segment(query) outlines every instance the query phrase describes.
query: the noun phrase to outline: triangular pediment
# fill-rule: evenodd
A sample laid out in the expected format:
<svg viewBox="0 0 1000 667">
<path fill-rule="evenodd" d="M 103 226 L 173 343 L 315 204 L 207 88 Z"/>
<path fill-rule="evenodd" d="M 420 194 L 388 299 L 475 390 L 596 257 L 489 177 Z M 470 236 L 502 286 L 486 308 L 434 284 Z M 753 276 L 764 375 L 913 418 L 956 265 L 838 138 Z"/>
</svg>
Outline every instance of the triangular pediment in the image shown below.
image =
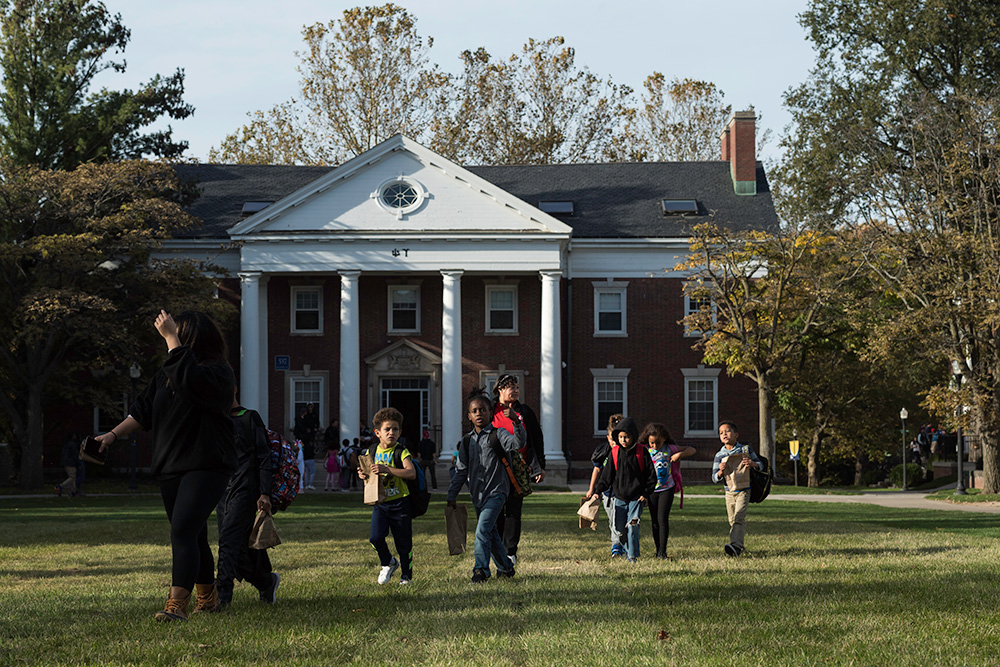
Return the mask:
<svg viewBox="0 0 1000 667">
<path fill-rule="evenodd" d="M 366 365 L 389 371 L 426 371 L 431 372 L 441 367 L 442 360 L 440 356 L 407 339 L 402 339 L 365 358 Z"/>
<path fill-rule="evenodd" d="M 570 236 L 571 228 L 566 224 L 419 144 L 398 134 L 230 228 L 229 233 L 234 238 L 283 236 L 304 234 L 349 237 L 355 235 L 417 236 L 421 237 L 479 235 L 486 233 L 495 236 Z"/>
</svg>

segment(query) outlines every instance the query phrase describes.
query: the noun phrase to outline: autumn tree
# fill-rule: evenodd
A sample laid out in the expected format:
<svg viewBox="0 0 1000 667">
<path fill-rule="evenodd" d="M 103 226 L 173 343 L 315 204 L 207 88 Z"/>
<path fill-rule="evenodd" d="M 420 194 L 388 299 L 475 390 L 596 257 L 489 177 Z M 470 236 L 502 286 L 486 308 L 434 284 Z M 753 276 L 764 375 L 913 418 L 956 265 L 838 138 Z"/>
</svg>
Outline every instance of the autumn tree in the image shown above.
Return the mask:
<svg viewBox="0 0 1000 667">
<path fill-rule="evenodd" d="M 630 114 L 625 130 L 616 140 L 616 148 L 622 159 L 634 161 L 694 161 L 719 159 L 719 137 L 731 114 L 732 106 L 724 102 L 724 93 L 712 83 L 688 78 L 668 81 L 662 73 L 655 72 L 645 80 L 638 106 Z"/>
<path fill-rule="evenodd" d="M 771 459 L 773 448 L 771 426 L 776 390 L 780 385 L 780 377 L 792 358 L 799 353 L 810 335 L 826 326 L 839 290 L 857 271 L 853 263 L 831 261 L 827 252 L 834 246 L 829 237 L 791 226 L 773 233 L 763 231 L 731 232 L 719 224 L 706 223 L 695 227 L 691 242 L 691 254 L 678 268 L 690 273 L 684 292 L 703 307 L 684 318 L 683 323 L 690 330 L 704 332 L 696 345 L 703 350 L 706 363 L 724 365 L 730 375 L 743 374 L 755 382 L 758 390 L 759 440 L 762 455 Z"/>
<path fill-rule="evenodd" d="M 554 37 L 543 41 L 529 40 L 520 52 L 498 60 L 482 48 L 461 54 L 464 69 L 456 84 L 450 114 L 439 116 L 434 125 L 430 147 L 464 164 L 547 164 L 604 161 L 612 154 L 616 133 L 624 120 L 630 89 L 613 84 L 576 63 L 575 49 L 566 46 L 563 37 Z"/>
<path fill-rule="evenodd" d="M 951 0 L 931 2 L 916 0 L 848 3 L 814 0 L 801 19 L 818 51 L 817 63 L 808 81 L 788 93 L 787 101 L 797 126 L 784 141 L 787 157 L 779 175 L 799 213 L 819 224 L 849 227 L 869 242 L 862 252 L 874 276 L 905 303 L 906 315 L 887 323 L 882 337 L 886 345 L 921 334 L 923 356 L 940 364 L 944 379 L 949 358 L 963 367 L 984 450 L 985 492 L 1000 492 L 1000 319 L 995 296 L 1000 285 L 998 194 L 1000 190 L 1000 115 L 996 106 L 1000 81 L 999 17 L 993 4 Z"/>
<path fill-rule="evenodd" d="M 363 152 L 395 134 L 403 133 L 416 139 L 423 139 L 449 80 L 427 57 L 434 40 L 421 37 L 416 30 L 416 19 L 403 7 L 390 4 L 374 7 L 358 7 L 346 10 L 340 19 L 304 27 L 305 50 L 295 53 L 300 61 L 300 97 L 280 103 L 269 110 L 252 112 L 249 123 L 224 139 L 218 148 L 208 154 L 211 161 L 239 163 L 335 165 Z"/>
<path fill-rule="evenodd" d="M 144 129 L 163 117 L 182 119 L 194 112 L 191 106 L 183 102 L 184 76 L 181 69 L 166 77 L 158 75 L 136 91 L 103 89 L 95 93 L 88 92 L 97 74 L 110 70 L 123 73 L 126 62 L 113 59 L 114 54 L 123 52 L 131 36 L 118 15 L 110 15 L 103 3 L 90 0 L 6 0 L 0 4 L 0 64 L 3 85 L 0 95 L 0 152 L 21 164 L 35 164 L 45 168 L 72 169 L 84 162 L 121 160 L 150 156 L 178 158 L 188 146 L 186 142 L 174 142 L 170 128 L 143 133 Z"/>
<path fill-rule="evenodd" d="M 27 489 L 42 484 L 43 415 L 46 404 L 108 404 L 109 396 L 124 395 L 128 374 L 111 373 L 105 380 L 95 381 L 88 369 L 127 368 L 134 360 L 145 360 L 153 342 L 151 322 L 161 307 L 175 312 L 190 307 L 220 313 L 226 304 L 212 297 L 215 282 L 210 276 L 212 268 L 181 261 L 159 262 L 151 256 L 161 239 L 196 222 L 183 212 L 178 197 L 180 186 L 171 167 L 140 161 L 79 165 L 74 171 L 46 170 L 5 158 L 0 161 L 0 312 L 0 418 L 14 435 L 14 457 L 19 458 L 20 485 Z"/>
</svg>

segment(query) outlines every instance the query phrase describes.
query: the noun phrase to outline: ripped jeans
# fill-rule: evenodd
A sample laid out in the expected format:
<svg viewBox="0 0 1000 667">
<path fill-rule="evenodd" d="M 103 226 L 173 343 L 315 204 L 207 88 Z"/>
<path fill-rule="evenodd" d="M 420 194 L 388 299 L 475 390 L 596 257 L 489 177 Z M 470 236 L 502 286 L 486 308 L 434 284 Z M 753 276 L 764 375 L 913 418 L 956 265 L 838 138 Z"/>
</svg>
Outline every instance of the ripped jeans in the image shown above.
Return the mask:
<svg viewBox="0 0 1000 667">
<path fill-rule="evenodd" d="M 639 500 L 624 501 L 615 497 L 615 530 L 622 536 L 627 555 L 630 560 L 638 559 L 640 554 L 640 518 L 642 513 L 643 505 Z"/>
</svg>

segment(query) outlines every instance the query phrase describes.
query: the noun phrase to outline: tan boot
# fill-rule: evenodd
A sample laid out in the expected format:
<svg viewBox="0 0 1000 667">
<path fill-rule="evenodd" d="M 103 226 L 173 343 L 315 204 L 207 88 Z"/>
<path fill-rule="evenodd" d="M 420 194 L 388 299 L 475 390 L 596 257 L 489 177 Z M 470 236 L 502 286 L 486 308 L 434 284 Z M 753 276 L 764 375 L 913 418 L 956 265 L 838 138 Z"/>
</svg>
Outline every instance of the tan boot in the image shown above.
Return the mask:
<svg viewBox="0 0 1000 667">
<path fill-rule="evenodd" d="M 195 605 L 192 613 L 211 612 L 218 612 L 220 609 L 220 600 L 216 584 L 195 584 L 196 596 Z"/>
<path fill-rule="evenodd" d="M 188 616 L 187 611 L 190 595 L 190 591 L 181 587 L 171 586 L 168 599 L 165 606 L 164 610 L 156 613 L 154 619 L 165 622 L 174 621 L 186 621 Z"/>
</svg>

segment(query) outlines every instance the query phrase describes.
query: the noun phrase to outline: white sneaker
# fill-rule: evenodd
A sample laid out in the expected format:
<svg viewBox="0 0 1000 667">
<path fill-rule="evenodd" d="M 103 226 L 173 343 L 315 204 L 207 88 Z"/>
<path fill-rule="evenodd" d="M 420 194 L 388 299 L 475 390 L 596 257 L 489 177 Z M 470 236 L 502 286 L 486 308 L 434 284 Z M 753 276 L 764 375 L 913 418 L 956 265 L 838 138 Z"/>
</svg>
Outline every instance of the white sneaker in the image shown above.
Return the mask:
<svg viewBox="0 0 1000 667">
<path fill-rule="evenodd" d="M 509 555 L 508 557 L 512 565 L 516 565 L 516 561 L 517 561 L 516 555 Z"/>
<path fill-rule="evenodd" d="M 408 585 L 412 583 L 412 580 L 407 578 L 401 578 L 399 582 L 400 585 Z"/>
<path fill-rule="evenodd" d="M 389 565 L 382 567 L 378 579 L 379 585 L 388 583 L 399 565 L 398 561 L 393 557 Z"/>
</svg>

